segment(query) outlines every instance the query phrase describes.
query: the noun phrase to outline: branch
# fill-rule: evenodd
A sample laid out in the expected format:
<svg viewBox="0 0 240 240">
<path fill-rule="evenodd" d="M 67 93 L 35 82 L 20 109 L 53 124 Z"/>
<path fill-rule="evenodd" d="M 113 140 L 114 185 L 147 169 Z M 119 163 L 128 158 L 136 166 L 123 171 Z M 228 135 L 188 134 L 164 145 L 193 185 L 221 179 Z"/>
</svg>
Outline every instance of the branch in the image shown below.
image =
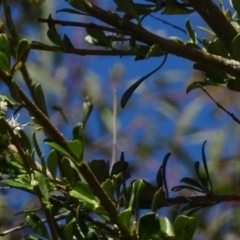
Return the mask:
<svg viewBox="0 0 240 240">
<path fill-rule="evenodd" d="M 240 195 L 238 194 L 234 194 L 226 195 L 228 194 L 216 195 L 212 194 L 212 195 L 199 196 L 189 197 L 181 196 L 173 198 L 166 199 L 166 201 L 169 205 L 167 206 L 170 206 L 178 204 L 182 204 L 195 203 L 197 204 L 211 202 L 217 204 L 223 202 L 229 202 L 236 201 L 240 201 Z"/>
<path fill-rule="evenodd" d="M 130 31 L 126 31 L 121 29 L 112 28 L 105 26 L 100 25 L 93 23 L 87 23 L 77 22 L 69 21 L 59 20 L 51 19 L 37 18 L 36 22 L 51 23 L 64 26 L 71 26 L 76 27 L 91 28 L 100 29 L 106 31 L 116 33 L 118 34 L 131 35 L 131 33 Z"/>
<path fill-rule="evenodd" d="M 35 50 L 40 50 L 54 52 L 61 52 L 83 56 L 91 55 L 96 56 L 136 56 L 136 52 L 133 50 L 107 50 L 85 49 L 71 48 L 67 48 L 63 50 L 61 47 L 53 46 L 49 45 L 34 41 L 32 41 L 30 47 L 30 49 Z M 17 46 L 17 42 L 16 41 L 12 39 L 8 39 L 12 47 L 16 47 Z"/>
<path fill-rule="evenodd" d="M 199 14 L 216 34 L 217 36 L 222 42 L 225 46 L 228 51 L 231 52 L 231 43 L 233 39 L 238 33 L 235 28 L 234 28 L 214 2 L 211 0 L 189 0 L 189 1 L 192 6 Z"/>
<path fill-rule="evenodd" d="M 83 0 L 85 7 L 90 14 L 96 18 L 108 24 L 117 28 L 132 32 L 132 34 L 136 40 L 144 43 L 151 46 L 155 44 L 159 44 L 163 51 L 192 61 L 211 66 L 214 69 L 221 72 L 228 73 L 237 78 L 240 79 L 240 63 L 237 61 L 228 59 L 199 50 L 185 45 L 174 41 L 170 39 L 166 39 L 160 36 L 158 36 L 150 32 L 138 25 L 132 22 L 130 22 L 120 17 L 116 14 L 106 11 L 91 3 L 86 0 Z"/>
</svg>

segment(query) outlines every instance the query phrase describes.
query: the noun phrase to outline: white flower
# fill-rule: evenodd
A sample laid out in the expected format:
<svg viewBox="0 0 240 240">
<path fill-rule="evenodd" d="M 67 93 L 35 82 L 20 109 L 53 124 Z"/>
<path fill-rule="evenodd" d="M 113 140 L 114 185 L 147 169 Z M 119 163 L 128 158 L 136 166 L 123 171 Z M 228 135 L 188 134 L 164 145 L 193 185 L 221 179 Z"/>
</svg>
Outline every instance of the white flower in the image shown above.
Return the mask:
<svg viewBox="0 0 240 240">
<path fill-rule="evenodd" d="M 5 116 L 5 112 L 6 113 L 8 109 L 7 105 L 7 101 L 6 103 L 3 99 L 0 103 L 0 112 L 2 112 Z"/>
<path fill-rule="evenodd" d="M 18 135 L 18 131 L 19 131 L 24 128 L 22 127 L 26 125 L 27 124 L 19 124 L 17 121 L 17 120 L 20 115 L 19 113 L 16 117 L 15 119 L 13 116 L 13 115 L 8 119 L 6 120 L 8 123 L 12 128 L 15 135 Z"/>
</svg>

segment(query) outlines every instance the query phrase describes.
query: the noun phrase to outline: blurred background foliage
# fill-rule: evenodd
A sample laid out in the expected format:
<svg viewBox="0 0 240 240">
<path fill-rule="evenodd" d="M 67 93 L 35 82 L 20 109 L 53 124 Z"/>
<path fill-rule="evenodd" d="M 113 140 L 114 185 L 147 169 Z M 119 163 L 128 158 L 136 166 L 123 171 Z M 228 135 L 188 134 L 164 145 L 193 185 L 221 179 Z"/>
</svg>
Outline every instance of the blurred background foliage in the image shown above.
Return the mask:
<svg viewBox="0 0 240 240">
<path fill-rule="evenodd" d="M 169 189 L 178 184 L 181 178 L 187 176 L 194 176 L 193 163 L 201 160 L 201 145 L 207 139 L 206 155 L 215 193 L 223 193 L 238 192 L 240 184 L 239 175 L 240 166 L 239 161 L 239 126 L 210 100 L 204 92 L 198 89 L 186 95 L 186 87 L 192 82 L 204 79 L 203 74 L 192 70 L 192 64 L 180 58 L 170 56 L 165 66 L 151 78 L 147 79 L 135 93 L 125 109 L 120 108 L 120 99 L 125 90 L 136 80 L 152 70 L 158 63 L 154 60 L 146 60 L 137 62 L 131 57 L 78 56 L 69 54 L 32 50 L 28 59 L 27 67 L 34 82 L 41 83 L 47 99 L 47 103 L 52 121 L 68 139 L 71 135 L 71 127 L 80 120 L 83 101 L 87 96 L 91 98 L 94 106 L 85 133 L 85 160 L 102 159 L 111 162 L 112 152 L 114 124 L 113 103 L 113 88 L 116 87 L 117 105 L 117 141 L 116 158 L 120 158 L 120 151 L 124 150 L 126 159 L 131 164 L 132 178 L 144 178 L 155 184 L 156 172 L 159 167 L 164 156 L 168 152 L 172 153 L 167 170 L 167 177 Z M 15 25 L 20 36 L 29 40 L 52 44 L 47 36 L 47 24 L 35 22 L 37 17 L 47 18 L 49 14 L 58 19 L 80 21 L 86 20 L 92 22 L 87 16 L 75 16 L 62 13 L 56 14 L 56 10 L 68 6 L 62 1 L 57 0 L 47 1 L 33 0 L 9 1 Z M 194 239 L 222 239 L 226 240 L 239 239 L 239 203 L 223 203 L 212 207 L 201 210 L 194 214 L 198 220 L 198 228 Z M 20 216 L 14 216 L 23 209 L 39 205 L 28 195 L 22 195 L 16 190 L 1 190 L 0 213 L 1 230 L 7 229 L 15 224 L 23 221 Z M 212 87 L 206 89 L 212 97 L 236 116 L 240 116 L 239 94 L 224 88 Z M 60 34 L 67 33 L 73 43 L 80 48 L 92 48 L 84 41 L 85 29 L 64 27 L 57 27 Z M 153 19 L 146 23 L 154 31 L 167 36 L 179 36 L 186 38 L 183 33 Z M 162 208 L 159 213 L 172 219 L 179 213 L 181 207 Z M 181 24 L 187 17 L 177 16 L 160 16 L 164 20 Z M 196 26 L 204 25 L 194 13 L 190 18 Z M 20 232 L 16 232 L 1 239 L 18 239 Z M 53 110 L 54 106 L 62 109 L 67 119 L 67 123 L 58 111 Z M 171 192 L 170 196 L 190 194 L 194 196 L 194 192 L 183 192 L 177 193 Z M 22 112 L 19 121 L 28 122 L 27 115 Z M 21 82 L 22 78 L 19 72 L 15 74 L 15 81 Z M 114 9 L 110 0 L 102 3 Z M 1 95 L 8 91 L 1 83 Z M 1 22 L 4 22 L 3 8 L 1 10 Z M 39 140 L 43 140 L 44 136 L 39 135 Z M 47 147 L 44 154 L 48 154 Z"/>
</svg>

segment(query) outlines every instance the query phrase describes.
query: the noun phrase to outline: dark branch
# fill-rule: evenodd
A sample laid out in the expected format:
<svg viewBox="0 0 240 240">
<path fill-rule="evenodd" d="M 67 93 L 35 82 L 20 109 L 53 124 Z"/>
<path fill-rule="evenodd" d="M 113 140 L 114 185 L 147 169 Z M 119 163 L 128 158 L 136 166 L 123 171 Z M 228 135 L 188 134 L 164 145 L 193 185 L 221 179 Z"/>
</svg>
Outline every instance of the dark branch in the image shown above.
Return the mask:
<svg viewBox="0 0 240 240">
<path fill-rule="evenodd" d="M 85 0 L 84 0 L 85 6 L 87 10 L 91 15 L 100 20 L 114 27 L 128 31 L 131 31 L 135 39 L 136 40 L 144 43 L 151 46 L 155 44 L 159 44 L 163 51 L 187 59 L 206 65 L 210 65 L 214 69 L 221 72 L 225 72 L 230 74 L 240 79 L 240 64 L 238 61 L 226 59 L 216 55 L 210 54 L 200 50 L 192 48 L 180 43 L 156 35 L 150 32 L 138 25 L 132 22 L 125 20 L 117 15 L 110 12 L 102 9 Z"/>
</svg>

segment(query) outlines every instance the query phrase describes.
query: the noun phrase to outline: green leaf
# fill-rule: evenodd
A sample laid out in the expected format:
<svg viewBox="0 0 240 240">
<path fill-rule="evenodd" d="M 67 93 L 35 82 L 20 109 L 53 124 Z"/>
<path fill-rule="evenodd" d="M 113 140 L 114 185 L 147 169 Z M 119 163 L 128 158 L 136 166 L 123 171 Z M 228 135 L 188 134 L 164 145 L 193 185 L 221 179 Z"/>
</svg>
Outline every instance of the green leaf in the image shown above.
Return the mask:
<svg viewBox="0 0 240 240">
<path fill-rule="evenodd" d="M 40 200 L 42 201 L 46 204 L 49 204 L 49 196 L 50 196 L 49 192 L 48 185 L 44 176 L 40 173 L 36 171 L 34 173 L 34 181 L 35 179 L 38 183 L 38 188 L 40 189 L 42 197 L 44 197 Z"/>
<path fill-rule="evenodd" d="M 34 131 L 33 134 L 32 140 L 36 151 L 38 156 L 41 161 L 42 168 L 42 172 L 45 174 L 47 174 L 47 169 L 46 164 L 43 153 L 42 152 L 38 144 L 36 137 L 36 131 Z"/>
<path fill-rule="evenodd" d="M 92 111 L 93 107 L 92 100 L 88 97 L 87 97 L 84 102 L 83 105 L 83 109 L 82 113 L 83 115 L 82 119 L 83 127 L 84 128 L 89 117 Z"/>
<path fill-rule="evenodd" d="M 167 153 L 164 157 L 162 165 L 162 171 L 163 185 L 165 189 L 167 198 L 169 197 L 167 184 L 166 175 L 166 169 L 167 163 L 169 159 L 169 158 L 171 155 L 171 153 Z"/>
<path fill-rule="evenodd" d="M 105 193 L 106 191 L 108 195 L 112 200 L 114 197 L 114 193 L 115 187 L 112 180 L 110 179 L 106 179 L 106 181 L 102 182 L 101 187 L 102 185 L 102 187 L 105 191 Z"/>
<path fill-rule="evenodd" d="M 213 41 L 212 40 L 208 46 L 207 51 L 210 53 L 221 56 L 225 58 L 229 58 L 229 53 L 228 51 L 221 41 L 217 38 Z"/>
<path fill-rule="evenodd" d="M 219 86 L 219 84 L 216 84 L 208 82 L 194 82 L 192 83 L 187 87 L 186 92 L 187 94 L 193 90 L 196 89 L 201 88 L 198 86 L 202 86 L 202 87 L 210 85 Z"/>
<path fill-rule="evenodd" d="M 11 10 L 9 6 L 5 9 L 6 24 L 7 28 L 11 35 L 14 40 L 17 41 L 20 39 L 17 32 L 14 24 L 12 18 L 11 14 Z"/>
<path fill-rule="evenodd" d="M 10 93 L 13 99 L 17 102 L 22 103 L 22 101 L 21 97 L 19 93 L 19 88 L 17 84 L 14 80 L 11 80 L 10 84 L 8 85 L 9 87 Z"/>
<path fill-rule="evenodd" d="M 238 14 L 239 17 L 240 15 L 240 2 L 237 0 L 233 0 L 231 1 L 232 3 L 234 8 Z"/>
<path fill-rule="evenodd" d="M 151 212 L 146 214 L 145 214 L 140 217 L 138 225 L 138 229 L 139 239 L 142 240 L 148 240 L 152 238 L 160 232 L 160 224 L 158 216 L 155 212 Z"/>
<path fill-rule="evenodd" d="M 27 149 L 30 153 L 32 149 L 31 144 L 28 137 L 25 132 L 21 129 L 18 131 L 20 137 L 19 142 L 20 142 L 22 147 L 24 147 L 24 149 Z"/>
<path fill-rule="evenodd" d="M 36 234 L 46 238 L 49 239 L 50 239 L 50 237 L 48 233 L 47 229 L 44 224 L 38 216 L 32 213 L 25 215 L 25 220 L 27 224 Z"/>
<path fill-rule="evenodd" d="M 201 184 L 200 184 L 195 180 L 191 178 L 187 177 L 184 178 L 180 180 L 182 181 L 179 182 L 183 182 L 195 187 L 200 188 L 198 189 L 204 190 Z"/>
<path fill-rule="evenodd" d="M 184 45 L 185 44 L 183 40 L 175 36 L 171 36 L 167 39 L 175 42 L 176 42 L 176 43 Z"/>
<path fill-rule="evenodd" d="M 171 189 L 171 191 L 178 192 L 184 189 L 186 189 L 190 190 L 194 192 L 198 192 L 203 193 L 204 191 L 198 188 L 186 185 L 178 185 L 176 186 Z"/>
<path fill-rule="evenodd" d="M 166 61 L 167 57 L 167 55 L 165 55 L 163 60 L 161 64 L 155 69 L 143 77 L 138 80 L 127 89 L 123 95 L 121 99 L 121 106 L 123 109 L 126 105 L 128 101 L 133 93 L 139 86 L 142 82 L 156 72 L 163 66 Z"/>
<path fill-rule="evenodd" d="M 198 28 L 207 33 L 210 35 L 215 37 L 216 36 L 215 32 L 211 31 L 211 30 L 201 26 L 198 26 Z"/>
<path fill-rule="evenodd" d="M 83 161 L 83 142 L 79 140 L 72 140 L 74 141 L 70 141 L 67 143 L 70 150 L 72 154 L 76 155 L 74 156 L 80 161 L 78 162 Z"/>
<path fill-rule="evenodd" d="M 191 240 L 193 237 L 194 233 L 196 229 L 197 223 L 196 219 L 193 217 L 189 217 L 181 215 L 179 215 L 176 219 L 174 223 L 174 231 L 177 238 L 177 239 L 182 240 Z"/>
<path fill-rule="evenodd" d="M 7 64 L 6 65 L 10 66 L 10 61 L 11 51 L 8 39 L 6 35 L 4 34 L 0 34 L 0 53 L 1 53 L 6 56 L 6 60 Z"/>
<path fill-rule="evenodd" d="M 32 140 L 36 151 L 38 156 L 40 159 L 43 158 L 43 153 L 42 153 L 37 141 L 36 136 L 36 131 L 33 132 Z"/>
<path fill-rule="evenodd" d="M 234 38 L 231 43 L 231 51 L 232 55 L 235 60 L 240 61 L 240 33 L 238 33 Z"/>
<path fill-rule="evenodd" d="M 47 164 L 48 169 L 54 179 L 56 179 L 57 171 L 57 165 L 58 163 L 57 158 L 57 154 L 55 150 L 51 150 L 48 157 Z"/>
<path fill-rule="evenodd" d="M 49 28 L 47 32 L 47 35 L 50 40 L 57 45 L 62 46 L 62 41 L 60 36 L 57 31 L 55 27 L 55 24 L 50 22 L 48 22 L 48 26 Z M 53 20 L 51 16 L 51 13 L 48 18 L 48 20 L 51 20 L 49 21 Z"/>
<path fill-rule="evenodd" d="M 1 71 L 5 74 L 3 75 L 10 76 L 11 76 L 11 71 L 9 61 L 6 55 L 2 52 L 0 52 L 0 71 Z"/>
<path fill-rule="evenodd" d="M 164 10 L 163 9 L 162 14 L 172 15 L 172 14 L 176 15 L 174 14 L 189 14 L 194 12 L 195 11 L 186 7 L 186 4 L 177 2 L 176 0 L 167 0 L 166 2 L 166 6 Z"/>
<path fill-rule="evenodd" d="M 22 174 L 26 174 L 26 170 L 24 169 L 22 165 L 14 161 L 6 160 L 2 160 L 0 166 L 0 170 L 1 174 L 5 174 L 15 176 Z"/>
<path fill-rule="evenodd" d="M 72 9 L 66 8 L 62 8 L 64 9 L 57 10 L 56 13 L 62 12 L 75 14 L 84 15 L 90 15 L 83 12 Z"/>
<path fill-rule="evenodd" d="M 142 179 L 137 179 L 139 180 L 134 181 L 132 185 L 131 197 L 130 198 L 129 202 L 129 206 L 133 208 L 136 207 L 138 211 L 138 202 L 139 194 L 141 190 L 144 186 L 144 183 Z"/>
<path fill-rule="evenodd" d="M 73 188 L 70 192 L 70 196 L 74 197 L 85 203 L 87 203 L 91 205 L 92 206 L 96 206 L 100 205 L 100 203 L 97 197 L 93 195 L 93 194 L 90 188 L 86 183 L 82 182 L 78 182 Z"/>
<path fill-rule="evenodd" d="M 47 110 L 46 103 L 43 91 L 41 86 L 39 82 L 38 84 L 35 85 L 34 92 L 34 100 L 35 100 L 37 105 L 48 118 L 49 118 L 48 112 Z"/>
<path fill-rule="evenodd" d="M 161 56 L 167 53 L 165 52 L 161 49 L 161 48 L 159 44 L 156 44 L 152 45 L 149 49 L 149 50 L 146 55 L 146 58 L 149 58 L 153 56 Z"/>
<path fill-rule="evenodd" d="M 128 208 L 127 209 L 123 211 L 118 214 L 117 219 L 118 226 L 126 232 L 128 232 L 130 235 L 133 234 L 133 230 L 132 213 L 132 208 L 130 207 Z"/>
<path fill-rule="evenodd" d="M 126 172 L 129 166 L 129 163 L 125 161 L 124 162 L 120 161 L 117 161 L 117 163 L 116 161 L 112 167 L 111 173 L 110 175 L 112 179 L 113 175 L 118 175 L 119 173 Z"/>
<path fill-rule="evenodd" d="M 78 140 L 83 141 L 82 130 L 83 132 L 83 124 L 81 123 L 77 123 L 73 128 L 72 132 L 73 138 L 74 140 Z"/>
<path fill-rule="evenodd" d="M 202 158 L 204 167 L 208 181 L 211 192 L 213 189 L 209 173 L 208 169 L 207 162 L 204 150 L 205 145 L 207 141 L 204 141 L 203 145 L 202 146 Z"/>
<path fill-rule="evenodd" d="M 33 187 L 31 185 L 17 181 L 8 179 L 4 179 L 0 181 L 2 183 L 14 188 L 23 189 L 25 189 L 31 191 L 33 190 Z"/>
<path fill-rule="evenodd" d="M 193 28 L 189 19 L 187 19 L 185 24 L 186 24 L 187 33 L 189 37 L 190 38 L 192 43 L 197 44 L 197 38 L 196 34 L 193 29 Z"/>
<path fill-rule="evenodd" d="M 64 155 L 68 156 L 68 157 L 72 158 L 71 154 L 62 147 L 57 143 L 52 140 L 48 139 L 44 140 L 44 143 L 48 145 L 57 151 L 63 154 Z"/>
<path fill-rule="evenodd" d="M 63 233 L 65 239 L 74 239 L 74 232 L 76 225 L 76 219 L 74 218 L 64 226 Z"/>
<path fill-rule="evenodd" d="M 71 186 L 74 186 L 78 181 L 82 181 L 81 180 L 80 174 L 76 167 L 73 163 L 69 158 L 64 157 L 62 160 L 62 164 L 61 166 L 64 172 L 64 175 Z"/>
<path fill-rule="evenodd" d="M 75 49 L 75 48 L 71 42 L 71 41 L 67 35 L 65 33 L 64 36 L 62 40 L 62 45 L 61 45 L 64 51 L 66 51 L 68 49 Z"/>
<path fill-rule="evenodd" d="M 166 199 L 165 194 L 163 190 L 163 187 L 161 187 L 154 193 L 154 197 L 153 198 L 151 207 L 153 212 L 157 212 L 157 211 L 160 207 L 167 206 L 168 204 L 167 200 Z"/>
<path fill-rule="evenodd" d="M 107 161 L 101 160 L 91 160 L 93 161 L 89 162 L 89 166 L 92 171 L 100 183 L 104 182 L 105 180 L 109 178 L 109 167 L 107 163 L 105 162 Z"/>
<path fill-rule="evenodd" d="M 22 40 L 18 42 L 16 53 L 16 62 L 12 70 L 11 69 L 12 74 L 23 66 L 23 65 L 27 60 L 30 51 L 30 47 L 31 45 L 29 41 L 25 39 L 22 39 Z"/>
<path fill-rule="evenodd" d="M 173 226 L 171 222 L 170 222 L 168 218 L 164 217 L 163 216 L 160 220 L 161 231 L 164 232 L 165 235 L 170 237 L 174 237 L 175 236 Z"/>
<path fill-rule="evenodd" d="M 131 0 L 114 0 L 114 1 L 118 7 L 118 9 L 117 10 L 121 11 L 132 17 L 134 17 L 138 22 L 140 25 L 140 19 L 138 13 L 139 12 L 135 9 L 135 5 L 133 1 Z"/>
<path fill-rule="evenodd" d="M 91 44 L 98 46 L 107 47 L 111 47 L 111 44 L 109 40 L 106 36 L 103 30 L 95 28 L 87 27 L 86 30 L 88 34 L 85 38 L 86 41 Z"/>
<path fill-rule="evenodd" d="M 83 12 L 87 13 L 87 11 L 85 7 L 85 3 L 84 5 L 83 1 L 79 0 L 68 0 L 68 3 L 73 7 Z"/>
</svg>

